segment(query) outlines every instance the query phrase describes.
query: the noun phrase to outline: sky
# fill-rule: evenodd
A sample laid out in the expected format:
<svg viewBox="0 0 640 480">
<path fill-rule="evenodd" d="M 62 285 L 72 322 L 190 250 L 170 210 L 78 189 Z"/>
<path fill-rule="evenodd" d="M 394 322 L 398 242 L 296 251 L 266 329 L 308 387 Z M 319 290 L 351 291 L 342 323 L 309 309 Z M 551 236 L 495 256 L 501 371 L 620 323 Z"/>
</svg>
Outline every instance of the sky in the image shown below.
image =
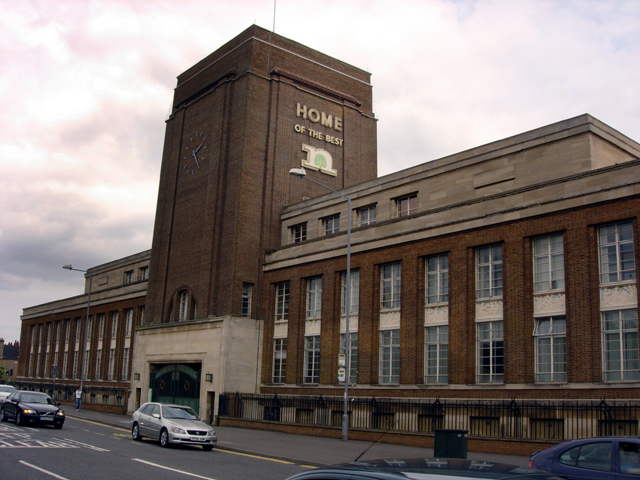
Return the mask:
<svg viewBox="0 0 640 480">
<path fill-rule="evenodd" d="M 0 259 L 0 335 L 7 343 L 19 339 L 21 309 L 83 293 L 84 274 L 61 269 L 65 263 L 81 270 L 150 249 L 165 125 L 170 108 L 177 75 L 255 23 L 295 41 L 371 72 L 378 129 L 378 172 L 383 175 L 586 113 L 640 142 L 640 1 L 588 0 L 276 0 L 75 0 L 0 0 Z"/>
</svg>

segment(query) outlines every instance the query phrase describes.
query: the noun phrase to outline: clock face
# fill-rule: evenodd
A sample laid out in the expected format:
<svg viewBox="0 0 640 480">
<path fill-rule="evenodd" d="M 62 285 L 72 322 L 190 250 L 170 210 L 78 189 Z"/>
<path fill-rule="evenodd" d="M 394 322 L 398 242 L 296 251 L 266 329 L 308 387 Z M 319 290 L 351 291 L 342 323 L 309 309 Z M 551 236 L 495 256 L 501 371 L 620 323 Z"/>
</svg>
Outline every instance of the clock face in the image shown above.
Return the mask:
<svg viewBox="0 0 640 480">
<path fill-rule="evenodd" d="M 183 155 L 183 168 L 182 168 L 186 175 L 194 175 L 199 171 L 205 159 L 207 146 L 205 143 L 207 139 L 203 131 L 197 131 L 185 138 L 185 147 Z"/>
</svg>

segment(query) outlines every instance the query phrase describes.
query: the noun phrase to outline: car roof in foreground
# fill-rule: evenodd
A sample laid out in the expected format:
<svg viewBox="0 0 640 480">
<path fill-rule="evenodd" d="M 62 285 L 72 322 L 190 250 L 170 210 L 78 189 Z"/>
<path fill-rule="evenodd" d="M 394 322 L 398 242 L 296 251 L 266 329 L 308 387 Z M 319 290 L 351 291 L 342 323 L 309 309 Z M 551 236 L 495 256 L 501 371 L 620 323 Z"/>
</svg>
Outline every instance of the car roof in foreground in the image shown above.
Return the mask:
<svg viewBox="0 0 640 480">
<path fill-rule="evenodd" d="M 406 459 L 381 459 L 352 462 L 321 468 L 294 476 L 290 479 L 321 478 L 323 474 L 331 473 L 348 475 L 357 473 L 364 477 L 387 479 L 401 479 L 408 478 L 416 480 L 430 480 L 443 479 L 447 480 L 462 479 L 497 479 L 501 480 L 523 478 L 531 480 L 558 479 L 554 475 L 525 467 L 508 464 L 479 460 L 434 458 L 410 458 Z"/>
</svg>

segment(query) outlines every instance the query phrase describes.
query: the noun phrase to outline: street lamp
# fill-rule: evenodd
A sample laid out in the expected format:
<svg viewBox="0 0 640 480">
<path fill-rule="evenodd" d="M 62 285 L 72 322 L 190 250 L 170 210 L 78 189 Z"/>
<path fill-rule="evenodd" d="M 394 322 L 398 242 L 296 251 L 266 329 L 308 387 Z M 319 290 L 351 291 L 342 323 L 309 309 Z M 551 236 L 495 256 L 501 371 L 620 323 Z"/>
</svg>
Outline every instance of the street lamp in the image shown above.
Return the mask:
<svg viewBox="0 0 640 480">
<path fill-rule="evenodd" d="M 344 403 L 342 423 L 342 441 L 348 441 L 348 425 L 349 421 L 348 414 L 348 390 L 350 366 L 350 343 L 349 322 L 351 303 L 351 206 L 351 198 L 346 196 L 331 188 L 307 176 L 305 170 L 302 166 L 301 168 L 292 168 L 289 173 L 294 176 L 311 181 L 347 200 L 347 256 L 346 279 L 346 297 L 345 301 L 346 311 L 345 340 L 345 351 L 346 363 L 344 385 Z"/>
<path fill-rule="evenodd" d="M 89 318 L 90 304 L 91 299 L 92 279 L 92 274 L 86 270 L 72 268 L 72 264 L 68 264 L 63 266 L 64 269 L 86 273 L 89 275 L 89 284 L 87 305 L 86 314 L 85 326 L 83 339 L 82 350 L 81 375 L 80 380 L 81 378 L 80 389 L 83 393 L 83 386 L 85 374 L 86 351 L 87 333 L 87 326 Z"/>
</svg>

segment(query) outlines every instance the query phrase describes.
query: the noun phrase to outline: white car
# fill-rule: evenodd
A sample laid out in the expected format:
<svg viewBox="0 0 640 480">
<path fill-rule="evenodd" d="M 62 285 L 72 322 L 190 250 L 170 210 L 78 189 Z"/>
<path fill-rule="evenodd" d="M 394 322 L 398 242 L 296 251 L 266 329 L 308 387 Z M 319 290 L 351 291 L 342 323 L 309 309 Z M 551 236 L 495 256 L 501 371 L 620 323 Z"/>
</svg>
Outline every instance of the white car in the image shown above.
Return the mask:
<svg viewBox="0 0 640 480">
<path fill-rule="evenodd" d="M 16 390 L 13 386 L 9 385 L 0 385 L 0 404 L 2 404 L 7 397 L 13 392 Z"/>
<path fill-rule="evenodd" d="M 211 451 L 217 443 L 217 436 L 215 430 L 201 420 L 193 409 L 187 406 L 179 405 L 172 405 L 150 402 L 144 404 L 132 415 L 131 424 L 131 431 L 133 440 L 139 440 L 144 437 L 151 438 L 159 441 L 161 446 L 167 447 L 172 444 L 199 445 L 206 451 Z"/>
</svg>

